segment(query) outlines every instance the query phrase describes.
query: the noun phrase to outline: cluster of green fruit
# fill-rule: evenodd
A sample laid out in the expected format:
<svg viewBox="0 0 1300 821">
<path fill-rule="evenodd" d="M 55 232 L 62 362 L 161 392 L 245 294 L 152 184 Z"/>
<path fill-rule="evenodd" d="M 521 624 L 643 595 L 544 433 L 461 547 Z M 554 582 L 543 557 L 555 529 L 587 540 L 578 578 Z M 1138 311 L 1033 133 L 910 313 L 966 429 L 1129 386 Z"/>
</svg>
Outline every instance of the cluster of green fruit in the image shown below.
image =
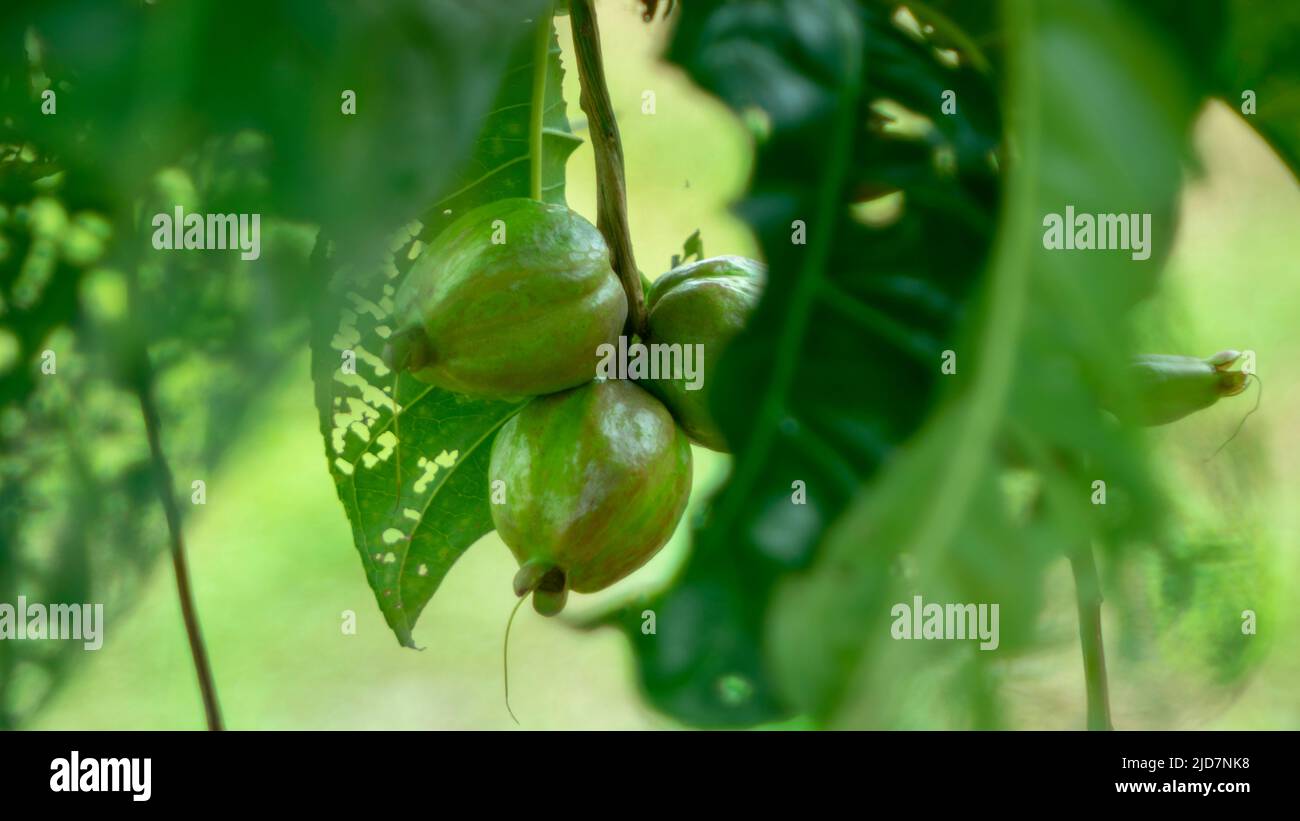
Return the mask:
<svg viewBox="0 0 1300 821">
<path fill-rule="evenodd" d="M 627 296 L 611 265 L 608 247 L 596 227 L 567 208 L 526 199 L 507 199 L 474 209 L 453 222 L 419 256 L 396 295 L 397 326 L 384 353 L 387 364 L 444 389 L 476 397 L 506 399 L 534 398 L 501 428 L 491 450 L 489 479 L 504 482 L 504 502 L 491 505 L 494 525 L 521 565 L 513 584 L 518 597 L 532 593 L 535 610 L 549 616 L 562 610 L 569 590 L 588 593 L 606 587 L 640 567 L 670 539 L 685 508 L 692 483 L 690 440 L 721 451 L 726 443 L 707 412 L 706 390 L 687 390 L 680 379 L 656 378 L 638 382 L 596 379 L 599 348 L 617 341 L 628 316 Z M 737 333 L 760 295 L 763 266 L 739 257 L 719 257 L 681 266 L 662 276 L 647 290 L 647 344 L 702 345 L 705 374 L 711 373 L 724 345 Z"/>
</svg>

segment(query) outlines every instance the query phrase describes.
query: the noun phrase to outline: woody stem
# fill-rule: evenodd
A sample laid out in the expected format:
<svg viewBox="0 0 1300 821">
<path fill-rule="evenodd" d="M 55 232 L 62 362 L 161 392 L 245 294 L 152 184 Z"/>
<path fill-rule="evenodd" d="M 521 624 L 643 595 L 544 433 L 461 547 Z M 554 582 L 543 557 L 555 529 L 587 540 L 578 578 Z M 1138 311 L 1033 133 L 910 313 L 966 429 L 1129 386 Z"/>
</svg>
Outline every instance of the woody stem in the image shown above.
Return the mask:
<svg viewBox="0 0 1300 821">
<path fill-rule="evenodd" d="M 645 336 L 646 310 L 640 275 L 633 254 L 627 211 L 624 161 L 620 135 L 605 79 L 597 21 L 592 0 L 570 0 L 570 19 L 581 87 L 580 106 L 587 115 L 595 160 L 597 181 L 597 226 L 610 249 L 612 267 L 619 278 L 627 297 L 628 307 L 627 333 Z"/>
</svg>

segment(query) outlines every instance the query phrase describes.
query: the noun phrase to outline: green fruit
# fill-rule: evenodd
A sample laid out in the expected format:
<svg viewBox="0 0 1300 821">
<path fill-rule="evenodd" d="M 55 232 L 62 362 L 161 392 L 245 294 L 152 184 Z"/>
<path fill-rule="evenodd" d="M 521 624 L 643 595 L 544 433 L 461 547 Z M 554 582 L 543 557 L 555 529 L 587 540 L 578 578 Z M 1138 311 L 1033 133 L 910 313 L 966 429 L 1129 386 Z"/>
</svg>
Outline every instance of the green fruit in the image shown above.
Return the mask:
<svg viewBox="0 0 1300 821">
<path fill-rule="evenodd" d="M 1183 355 L 1138 355 L 1127 365 L 1134 396 L 1125 401 L 1110 397 L 1101 403 L 1123 422 L 1134 425 L 1155 426 L 1167 424 L 1215 404 L 1220 398 L 1234 396 L 1245 390 L 1248 374 L 1232 368 L 1243 355 L 1234 350 L 1225 350 L 1205 359 Z"/>
<path fill-rule="evenodd" d="M 567 591 L 588 592 L 600 590 L 628 575 L 652 557 L 671 538 L 689 497 L 692 478 L 690 445 L 666 409 L 655 397 L 628 381 L 602 381 L 534 400 L 502 427 L 491 448 L 489 476 L 504 483 L 504 502 L 490 506 L 497 532 L 522 566 L 514 582 L 517 596 L 534 592 L 534 608 L 548 616 L 562 609 Z"/>
<path fill-rule="evenodd" d="M 608 249 L 598 229 L 564 206 L 544 204 L 530 199 L 505 199 L 469 211 L 446 228 L 418 258 L 395 296 L 397 329 L 384 353 L 391 367 L 410 369 L 416 378 L 455 392 L 482 397 L 511 398 L 551 393 L 585 383 L 595 376 L 598 346 L 616 341 L 628 314 L 625 293 L 610 265 Z"/>
<path fill-rule="evenodd" d="M 711 449 L 725 452 L 727 448 L 724 437 L 711 418 L 707 403 L 709 380 L 727 343 L 740 331 L 761 294 L 765 271 L 763 264 L 742 257 L 724 256 L 679 266 L 655 281 L 647 296 L 648 323 L 647 342 L 651 344 L 691 344 L 703 346 L 703 385 L 691 391 L 688 379 L 654 379 L 645 383 L 668 407 L 687 434 L 696 442 Z"/>
</svg>

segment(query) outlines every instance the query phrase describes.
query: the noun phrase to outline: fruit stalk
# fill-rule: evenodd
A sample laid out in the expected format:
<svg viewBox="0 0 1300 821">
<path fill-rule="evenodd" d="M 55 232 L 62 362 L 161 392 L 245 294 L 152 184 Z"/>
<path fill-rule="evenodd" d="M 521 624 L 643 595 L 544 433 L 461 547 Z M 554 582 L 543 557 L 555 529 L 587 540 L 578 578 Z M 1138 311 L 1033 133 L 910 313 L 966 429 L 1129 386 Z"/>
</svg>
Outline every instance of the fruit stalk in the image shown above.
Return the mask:
<svg viewBox="0 0 1300 821">
<path fill-rule="evenodd" d="M 625 291 L 629 308 L 626 329 L 628 334 L 644 335 L 646 322 L 645 298 L 633 252 L 627 215 L 624 161 L 619 130 L 606 84 L 601 53 L 598 25 L 591 0 L 570 0 L 570 17 L 581 89 L 580 106 L 587 116 L 597 172 L 597 226 L 610 249 L 611 264 Z"/>
</svg>

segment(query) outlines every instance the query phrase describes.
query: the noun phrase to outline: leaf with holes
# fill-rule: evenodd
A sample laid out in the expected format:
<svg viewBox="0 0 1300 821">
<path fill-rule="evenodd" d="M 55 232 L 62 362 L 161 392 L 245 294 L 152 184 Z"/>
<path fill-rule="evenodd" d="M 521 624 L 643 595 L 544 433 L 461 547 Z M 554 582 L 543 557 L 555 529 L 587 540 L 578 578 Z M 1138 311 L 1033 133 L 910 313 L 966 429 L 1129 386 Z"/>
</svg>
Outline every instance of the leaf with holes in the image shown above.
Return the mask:
<svg viewBox="0 0 1300 821">
<path fill-rule="evenodd" d="M 417 618 L 454 562 L 472 543 L 493 528 L 487 502 L 487 461 L 493 435 L 522 404 L 465 399 L 386 368 L 379 356 L 382 344 L 392 327 L 393 296 L 400 273 L 397 265 L 365 278 L 346 276 L 350 288 L 338 327 L 329 339 L 317 338 L 313 344 L 313 374 L 330 470 L 349 519 L 368 580 L 388 623 L 404 646 L 415 646 L 411 632 Z M 409 253 L 417 247 L 409 238 L 398 248 Z"/>
<path fill-rule="evenodd" d="M 463 211 L 504 198 L 530 196 L 533 169 L 539 166 L 544 200 L 564 203 L 564 161 L 579 141 L 570 131 L 561 92 L 562 72 L 554 29 L 549 23 L 514 51 L 505 78 L 477 140 L 473 156 L 444 197 L 429 209 L 425 224 L 415 223 L 392 241 L 393 258 L 372 266 L 341 268 L 332 278 L 335 297 L 313 324 L 312 366 L 320 424 L 330 468 L 369 582 L 388 623 L 403 646 L 415 646 L 411 632 L 420 614 L 459 555 L 493 528 L 489 507 L 488 458 L 494 434 L 524 403 L 470 399 L 392 372 L 380 359 L 384 342 L 394 329 L 393 300 L 398 284 L 423 246 Z"/>
</svg>

